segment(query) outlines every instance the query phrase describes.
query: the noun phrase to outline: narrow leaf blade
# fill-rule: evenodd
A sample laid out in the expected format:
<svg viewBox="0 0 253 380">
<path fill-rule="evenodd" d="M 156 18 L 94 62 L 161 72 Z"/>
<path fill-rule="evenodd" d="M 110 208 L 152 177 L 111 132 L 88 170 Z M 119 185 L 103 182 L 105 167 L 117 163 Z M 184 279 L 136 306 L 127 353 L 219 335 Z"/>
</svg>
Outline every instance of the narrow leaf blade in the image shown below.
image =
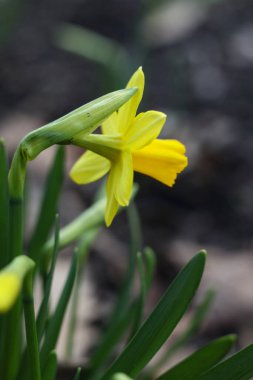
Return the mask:
<svg viewBox="0 0 253 380">
<path fill-rule="evenodd" d="M 43 336 L 47 318 L 48 306 L 51 290 L 56 262 L 59 250 L 58 250 L 60 222 L 59 224 L 59 216 L 57 215 L 55 219 L 55 235 L 54 237 L 55 241 L 52 255 L 52 259 L 50 268 L 49 272 L 46 277 L 45 286 L 42 303 L 41 303 L 36 323 L 37 327 L 38 340 L 40 342 Z"/>
<path fill-rule="evenodd" d="M 48 175 L 45 186 L 43 194 L 44 194 L 42 201 L 40 210 L 34 231 L 30 241 L 29 248 L 29 256 L 38 262 L 38 256 L 42 247 L 46 240 L 53 225 L 55 219 L 55 215 L 57 211 L 59 197 L 61 189 L 64 176 L 64 147 L 61 146 L 57 149 L 53 163 Z"/>
<path fill-rule="evenodd" d="M 65 314 L 75 280 L 76 276 L 77 270 L 78 257 L 77 252 L 74 252 L 71 264 L 67 278 L 54 313 L 49 322 L 46 335 L 44 341 L 41 351 L 41 367 L 43 371 L 48 359 L 48 354 L 55 348 L 59 335 Z"/>
<path fill-rule="evenodd" d="M 47 365 L 43 374 L 42 375 L 42 380 L 55 380 L 55 378 L 57 370 L 57 356 L 55 351 L 51 351 L 48 357 Z"/>
<path fill-rule="evenodd" d="M 0 245 L 1 249 L 0 256 L 0 269 L 4 267 L 4 266 L 8 264 L 8 242 L 9 208 L 8 184 L 8 170 L 7 157 L 3 140 L 0 138 L 0 211 L 1 209 L 0 216 Z"/>
<path fill-rule="evenodd" d="M 108 380 L 115 372 L 123 372 L 131 377 L 135 377 L 144 367 L 155 354 L 167 339 L 183 315 L 193 297 L 198 286 L 203 273 L 206 253 L 201 252 L 195 256 L 190 261 L 179 274 L 168 289 L 158 305 L 150 316 L 139 330 L 119 357 L 115 361 L 103 377 L 102 380 Z"/>
<path fill-rule="evenodd" d="M 252 379 L 253 375 L 253 343 L 247 347 L 241 350 L 226 360 L 212 368 L 202 375 L 200 376 L 198 380 L 225 380 L 223 379 L 230 380 L 248 380 Z"/>
<path fill-rule="evenodd" d="M 213 341 L 204 347 L 195 352 L 184 360 L 172 368 L 167 371 L 155 380 L 193 380 L 197 379 L 200 375 L 211 367 L 218 363 L 229 351 L 234 343 L 236 339 L 234 335 L 229 335 L 224 337 L 217 339 Z"/>
</svg>

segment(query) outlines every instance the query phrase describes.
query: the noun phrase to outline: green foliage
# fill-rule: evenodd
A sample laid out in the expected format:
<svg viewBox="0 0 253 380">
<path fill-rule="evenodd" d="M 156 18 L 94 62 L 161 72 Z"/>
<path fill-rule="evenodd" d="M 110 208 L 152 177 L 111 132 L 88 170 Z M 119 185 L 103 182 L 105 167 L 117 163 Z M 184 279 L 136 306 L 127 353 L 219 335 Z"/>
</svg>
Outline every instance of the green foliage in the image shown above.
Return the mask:
<svg viewBox="0 0 253 380">
<path fill-rule="evenodd" d="M 62 190 L 64 159 L 64 147 L 58 148 L 46 181 L 37 221 L 28 246 L 28 256 L 23 255 L 23 194 L 15 191 L 15 180 L 20 191 L 23 186 L 27 161 L 34 158 L 43 149 L 55 143 L 64 144 L 71 144 L 71 122 L 76 131 L 80 133 L 80 120 L 92 130 L 96 127 L 96 123 L 126 101 L 133 93 L 120 92 L 115 95 L 110 94 L 90 103 L 37 131 L 30 133 L 20 144 L 12 162 L 8 188 L 8 166 L 3 141 L 0 140 L 0 283 L 0 311 L 7 314 L 0 316 L 0 378 L 4 380 L 56 380 L 58 367 L 56 347 L 68 305 L 72 295 L 67 352 L 70 356 L 73 349 L 76 324 L 76 314 L 80 297 L 79 293 L 82 271 L 85 271 L 90 250 L 102 226 L 106 202 L 104 190 L 100 193 L 91 206 L 67 225 L 60 228 L 59 217 L 56 213 L 58 201 Z M 144 318 L 149 290 L 152 285 L 156 264 L 156 256 L 151 248 L 143 248 L 141 223 L 136 206 L 132 203 L 128 209 L 129 233 L 129 249 L 128 266 L 115 303 L 108 318 L 106 326 L 99 339 L 93 353 L 84 366 L 86 370 L 77 369 L 74 380 L 130 380 L 135 378 L 163 380 L 249 380 L 253 375 L 253 345 L 248 346 L 227 359 L 224 359 L 234 343 L 235 337 L 231 335 L 219 338 L 202 347 L 158 377 L 157 373 L 166 362 L 192 338 L 196 335 L 212 304 L 213 292 L 208 290 L 202 302 L 193 311 L 188 326 L 175 343 L 171 344 L 156 366 L 151 366 L 150 362 L 170 336 L 187 310 L 197 290 L 203 273 L 206 257 L 205 251 L 201 251 L 190 260 L 171 283 L 153 311 Z M 75 245 L 67 276 L 56 305 L 53 311 L 51 306 L 52 286 L 59 253 L 63 247 Z M 33 290 L 34 278 L 40 283 L 42 290 L 42 299 L 36 316 L 34 308 Z M 87 121 L 87 109 L 94 111 L 92 122 Z M 25 335 L 22 339 L 21 322 L 24 315 Z M 54 235 L 49 236 L 54 226 Z M 138 290 L 134 289 L 138 282 Z"/>
<path fill-rule="evenodd" d="M 250 345 L 214 367 L 209 369 L 209 370 L 199 377 L 199 380 L 214 380 L 212 379 L 221 380 L 247 380 L 252 378 L 253 374 L 253 344 Z"/>
<path fill-rule="evenodd" d="M 108 379 L 116 372 L 123 372 L 131 377 L 135 377 L 148 363 L 167 339 L 172 332 L 186 310 L 199 284 L 203 272 L 205 260 L 205 253 L 201 252 L 195 256 L 176 278 L 170 286 L 160 302 L 150 316 L 136 334 L 122 353 L 116 360 L 102 378 L 104 380 Z"/>
<path fill-rule="evenodd" d="M 56 378 L 57 368 L 57 356 L 55 351 L 53 351 L 49 353 L 48 358 L 47 365 L 42 376 L 42 380 L 53 380 Z"/>
<path fill-rule="evenodd" d="M 0 269 L 5 266 L 8 262 L 8 238 L 9 230 L 8 232 L 9 224 L 8 222 L 9 220 L 8 193 L 8 166 L 6 153 L 4 143 L 0 138 L 0 211 L 1 209 L 0 216 L 0 245 L 1 249 L 0 262 Z"/>
<path fill-rule="evenodd" d="M 156 380 L 193 380 L 220 361 L 230 350 L 235 341 L 235 336 L 229 335 L 218 339 L 210 343 L 204 347 L 198 350 L 181 362 L 157 378 Z"/>
<path fill-rule="evenodd" d="M 58 302 L 56 309 L 53 314 L 50 318 L 47 327 L 41 351 L 40 357 L 42 370 L 46 367 L 48 359 L 48 355 L 51 351 L 56 345 L 59 335 L 65 314 L 68 303 L 75 280 L 77 268 L 77 252 L 73 252 L 72 261 L 66 281 Z"/>
<path fill-rule="evenodd" d="M 64 175 L 64 147 L 59 147 L 56 152 L 54 161 L 51 169 L 49 172 L 43 193 L 43 197 L 40 210 L 34 230 L 30 240 L 29 249 L 29 256 L 37 262 L 41 249 L 47 239 L 54 222 L 57 211 L 59 198 L 62 186 Z"/>
</svg>

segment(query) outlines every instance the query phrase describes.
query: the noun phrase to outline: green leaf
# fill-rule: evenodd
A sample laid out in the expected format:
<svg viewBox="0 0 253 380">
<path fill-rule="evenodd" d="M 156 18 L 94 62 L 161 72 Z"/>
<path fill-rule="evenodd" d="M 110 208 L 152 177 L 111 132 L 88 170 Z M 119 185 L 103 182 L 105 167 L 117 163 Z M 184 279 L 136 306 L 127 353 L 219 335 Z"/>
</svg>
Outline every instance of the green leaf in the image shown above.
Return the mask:
<svg viewBox="0 0 253 380">
<path fill-rule="evenodd" d="M 153 312 L 136 334 L 122 353 L 115 361 L 102 378 L 102 380 L 108 380 L 115 372 L 123 372 L 131 377 L 135 377 L 153 357 L 172 332 L 186 310 L 196 291 L 203 273 L 205 261 L 206 253 L 202 250 L 187 264 L 172 283 Z"/>
<path fill-rule="evenodd" d="M 127 374 L 121 373 L 115 373 L 111 378 L 111 380 L 133 380 L 133 379 L 126 375 Z"/>
<path fill-rule="evenodd" d="M 40 211 L 38 217 L 35 228 L 32 235 L 29 246 L 29 256 L 37 262 L 39 261 L 39 256 L 41 249 L 47 238 L 51 229 L 55 219 L 55 215 L 57 211 L 59 197 L 63 181 L 64 175 L 64 147 L 59 147 L 56 152 L 55 157 L 47 178 L 43 194 Z"/>
<path fill-rule="evenodd" d="M 198 306 L 194 312 L 188 325 L 186 329 L 176 341 L 172 344 L 168 350 L 162 357 L 154 367 L 153 371 L 156 372 L 156 370 L 160 368 L 182 347 L 196 334 L 200 327 L 212 303 L 215 294 L 213 290 L 208 290 L 205 295 L 204 299 Z"/>
<path fill-rule="evenodd" d="M 137 212 L 132 202 L 127 210 L 129 220 L 130 236 L 130 254 L 129 258 L 128 269 L 113 310 L 110 316 L 108 325 L 106 326 L 106 330 L 102 337 L 97 349 L 93 355 L 89 364 L 90 371 L 89 378 L 92 379 L 96 377 L 104 363 L 108 360 L 115 346 L 127 328 L 132 322 L 137 309 L 137 304 L 135 303 L 129 305 L 130 301 L 130 294 L 133 284 L 135 270 L 136 256 L 138 250 L 141 245 L 141 241 L 140 226 Z M 134 195 L 138 189 L 135 188 Z"/>
<path fill-rule="evenodd" d="M 1 249 L 0 254 L 0 269 L 1 269 L 8 264 L 8 250 L 9 224 L 9 207 L 8 184 L 8 168 L 7 157 L 3 139 L 0 139 L 0 211 L 0 245 Z M 6 333 L 7 320 L 6 316 L 0 315 L 0 357 L 3 358 L 4 357 L 5 343 L 5 339 L 7 339 Z M 3 373 L 3 368 L 2 368 L 4 364 L 2 360 L 0 362 L 0 373 Z"/>
<path fill-rule="evenodd" d="M 0 138 L 0 211 L 1 209 L 0 216 L 0 245 L 1 249 L 0 256 L 0 269 L 7 265 L 8 261 L 8 238 L 9 230 L 8 232 L 9 220 L 9 207 L 8 184 L 8 168 L 7 157 L 3 140 Z"/>
<path fill-rule="evenodd" d="M 132 331 L 130 335 L 131 339 L 139 328 L 142 321 L 146 297 L 147 299 L 148 291 L 152 283 L 155 265 L 155 256 L 154 251 L 149 248 L 145 248 L 143 253 L 137 252 L 137 266 L 139 274 L 140 284 L 140 293 L 138 298 L 136 302 L 137 305 L 136 310 L 136 314 L 135 319 L 133 323 Z"/>
<path fill-rule="evenodd" d="M 133 65 L 128 52 L 123 45 L 118 43 L 118 42 L 86 28 L 65 23 L 62 23 L 58 28 L 55 37 L 56 44 L 61 48 L 69 52 L 79 55 L 96 63 L 101 65 L 101 80 L 102 84 L 106 90 L 117 88 L 124 86 L 129 76 L 129 71 Z"/>
<path fill-rule="evenodd" d="M 109 67 L 113 64 L 116 55 L 124 52 L 126 57 L 127 53 L 124 49 L 123 46 L 119 45 L 116 41 L 83 27 L 71 25 L 72 24 L 63 23 L 58 29 L 56 36 L 56 41 L 59 46 L 64 49 L 70 52 L 78 54 L 86 58 Z"/>
<path fill-rule="evenodd" d="M 146 282 L 146 289 L 149 289 L 152 283 L 153 278 L 156 267 L 156 256 L 154 251 L 149 247 L 145 247 L 143 252 L 145 260 L 145 268 L 146 276 L 145 274 Z"/>
<path fill-rule="evenodd" d="M 136 303 L 132 303 L 128 308 L 123 315 L 113 323 L 111 323 L 105 333 L 102 337 L 102 339 L 90 361 L 89 366 L 89 380 L 100 379 L 100 375 L 101 369 L 108 361 L 111 357 L 112 353 L 120 339 L 126 331 L 131 324 L 136 313 Z"/>
<path fill-rule="evenodd" d="M 74 378 L 74 380 L 79 380 L 80 378 L 81 373 L 82 369 L 79 367 L 76 372 L 76 374 Z"/>
<path fill-rule="evenodd" d="M 49 272 L 46 276 L 42 302 L 40 306 L 36 323 L 37 327 L 38 341 L 40 342 L 44 333 L 44 331 L 48 315 L 48 306 L 51 289 L 56 262 L 59 250 L 58 251 L 59 235 L 59 216 L 57 215 L 55 219 L 55 238 L 54 236 L 55 241 L 53 249 L 52 259 L 50 268 Z"/>
<path fill-rule="evenodd" d="M 133 200 L 128 207 L 127 210 L 128 223 L 130 235 L 130 249 L 132 253 L 132 254 L 136 255 L 137 253 L 138 252 L 142 250 L 142 237 L 141 224 L 137 208 Z"/>
<path fill-rule="evenodd" d="M 62 291 L 57 305 L 54 313 L 50 319 L 41 351 L 41 367 L 43 371 L 48 359 L 48 354 L 55 348 L 59 335 L 67 307 L 75 280 L 77 269 L 77 263 L 78 261 L 77 252 L 73 253 L 71 265 L 64 287 Z"/>
<path fill-rule="evenodd" d="M 221 363 L 212 368 L 198 378 L 198 380 L 225 380 L 223 379 L 230 380 L 248 380 L 252 379 L 253 375 L 253 343 L 247 347 L 241 350 L 232 356 Z"/>
<path fill-rule="evenodd" d="M 107 360 L 110 355 L 116 344 L 127 328 L 132 321 L 134 316 L 136 312 L 136 305 L 129 305 L 130 299 L 130 292 L 132 288 L 133 284 L 135 267 L 135 255 L 133 250 L 130 255 L 127 273 L 119 293 L 119 295 L 110 316 L 108 325 L 106 327 L 106 331 L 102 336 L 96 351 L 93 355 L 89 364 L 91 375 L 93 376 L 100 370 L 100 366 Z"/>
<path fill-rule="evenodd" d="M 136 260 L 137 262 L 137 267 L 139 275 L 140 288 L 139 295 L 136 302 L 136 310 L 135 317 L 133 323 L 132 330 L 130 335 L 130 339 L 131 339 L 139 328 L 142 321 L 143 314 L 146 295 L 147 291 L 146 286 L 146 282 L 144 264 L 142 254 L 139 252 L 137 252 Z"/>
<path fill-rule="evenodd" d="M 42 380 L 55 380 L 56 376 L 57 368 L 57 355 L 55 351 L 51 351 L 49 355 L 48 356 L 47 366 L 46 366 L 44 371 L 42 375 Z"/>
<path fill-rule="evenodd" d="M 198 379 L 201 374 L 220 361 L 230 350 L 236 339 L 235 335 L 229 335 L 224 337 L 217 339 L 195 352 L 191 355 L 161 375 L 155 380 L 194 380 Z M 212 378 L 216 380 L 216 376 Z"/>
<path fill-rule="evenodd" d="M 76 329 L 77 320 L 77 316 L 78 306 L 81 299 L 80 291 L 81 289 L 81 282 L 84 279 L 83 274 L 83 270 L 85 266 L 91 246 L 96 238 L 100 229 L 100 225 L 90 230 L 87 230 L 78 243 L 78 266 L 76 279 L 73 291 L 72 290 L 71 302 L 69 324 L 68 322 L 66 343 L 65 356 L 68 360 L 71 358 L 73 347 L 74 337 Z"/>
</svg>

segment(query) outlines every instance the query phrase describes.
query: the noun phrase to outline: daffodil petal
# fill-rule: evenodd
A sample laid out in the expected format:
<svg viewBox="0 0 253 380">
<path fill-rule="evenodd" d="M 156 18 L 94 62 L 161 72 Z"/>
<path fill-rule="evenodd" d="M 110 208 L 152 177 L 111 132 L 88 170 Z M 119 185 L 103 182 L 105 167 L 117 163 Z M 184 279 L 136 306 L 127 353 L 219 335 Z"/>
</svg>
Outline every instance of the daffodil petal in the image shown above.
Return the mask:
<svg viewBox="0 0 253 380">
<path fill-rule="evenodd" d="M 102 130 L 103 134 L 109 135 L 113 135 L 118 133 L 118 114 L 119 113 L 115 112 L 109 116 L 102 124 Z"/>
<path fill-rule="evenodd" d="M 151 177 L 169 186 L 173 186 L 175 182 L 178 173 L 179 173 L 187 166 L 188 162 L 187 157 L 184 156 L 185 149 L 183 145 L 179 142 L 175 140 L 154 140 L 151 144 L 139 150 L 133 151 L 133 166 L 135 171 L 142 173 Z"/>
<path fill-rule="evenodd" d="M 0 276 L 0 313 L 2 313 L 6 312 L 12 307 L 16 300 L 21 288 L 21 282 L 18 276 L 13 275 L 15 274 L 7 273 L 2 273 Z"/>
<path fill-rule="evenodd" d="M 131 125 L 135 117 L 138 107 L 143 95 L 145 78 L 144 79 L 144 74 L 141 67 L 133 74 L 133 75 L 128 83 L 126 87 L 127 88 L 137 87 L 139 89 L 138 90 L 134 96 L 126 103 L 121 107 L 120 108 L 118 112 L 118 131 L 122 133 L 124 133 L 127 129 L 129 125 Z"/>
<path fill-rule="evenodd" d="M 121 154 L 117 162 L 113 164 L 115 173 L 115 197 L 118 202 L 121 206 L 127 206 L 130 200 L 133 183 L 133 170 L 132 155 L 130 151 L 125 151 L 121 153 Z"/>
<path fill-rule="evenodd" d="M 109 170 L 111 165 L 109 160 L 90 151 L 87 151 L 79 158 L 72 168 L 70 172 L 70 176 L 73 181 L 79 184 L 86 184 L 97 180 L 105 175 Z"/>
<path fill-rule="evenodd" d="M 149 144 L 159 135 L 164 124 L 166 120 L 166 116 L 164 113 L 155 111 L 148 111 L 138 115 L 135 119 L 132 125 L 129 127 L 124 136 L 124 139 L 127 141 L 128 147 L 132 150 L 140 149 Z"/>
<path fill-rule="evenodd" d="M 108 228 L 111 224 L 119 208 L 119 204 L 115 198 L 114 192 L 115 188 L 115 174 L 113 170 L 114 169 L 112 169 L 109 174 L 107 180 L 106 186 L 107 200 L 106 208 L 105 213 L 105 221 Z"/>
</svg>

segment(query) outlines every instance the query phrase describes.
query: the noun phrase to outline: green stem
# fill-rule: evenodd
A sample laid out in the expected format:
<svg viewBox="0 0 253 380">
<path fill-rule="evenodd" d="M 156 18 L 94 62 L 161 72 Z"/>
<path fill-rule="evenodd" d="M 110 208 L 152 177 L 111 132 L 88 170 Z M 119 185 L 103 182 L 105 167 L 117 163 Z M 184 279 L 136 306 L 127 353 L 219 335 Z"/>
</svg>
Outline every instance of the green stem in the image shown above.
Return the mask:
<svg viewBox="0 0 253 380">
<path fill-rule="evenodd" d="M 19 299 L 13 308 L 9 312 L 5 322 L 5 327 L 3 340 L 4 350 L 3 357 L 5 377 L 5 380 L 14 380 L 20 363 L 21 343 L 21 316 L 22 304 L 19 296 Z M 13 199 L 10 199 L 10 220 L 9 261 L 21 254 L 22 250 L 22 243 L 23 226 L 22 218 L 23 220 L 22 211 L 22 199 L 17 200 Z"/>
<path fill-rule="evenodd" d="M 22 250 L 23 226 L 23 199 L 21 198 L 18 199 L 12 198 L 10 200 L 10 246 L 9 261 L 10 261 L 22 253 L 23 249 Z"/>
<path fill-rule="evenodd" d="M 20 317 L 21 311 L 21 307 L 20 296 L 18 300 L 14 306 L 9 312 L 6 316 L 5 336 L 4 343 L 5 343 L 4 348 L 3 360 L 4 366 L 4 377 L 3 375 L 4 380 L 14 380 L 16 376 L 20 361 L 21 347 L 21 323 Z"/>
<path fill-rule="evenodd" d="M 0 218 L 0 245 L 1 249 L 0 262 L 0 269 L 1 269 L 8 264 L 8 251 L 9 247 L 8 245 L 9 241 L 8 237 L 9 231 L 9 203 L 8 180 L 8 166 L 7 155 L 5 149 L 4 143 L 2 139 L 0 139 L 0 211 L 1 209 Z"/>
<path fill-rule="evenodd" d="M 8 261 L 11 262 L 16 257 L 22 253 L 23 233 L 23 188 L 25 179 L 26 165 L 24 159 L 23 159 L 19 149 L 16 150 L 11 166 L 12 169 L 9 173 L 9 190 L 10 198 L 9 202 L 10 207 L 9 212 L 9 254 Z M 9 313 L 6 322 L 3 341 L 4 349 L 3 358 L 4 366 L 5 380 L 13 380 L 16 375 L 20 361 L 21 345 L 21 310 L 22 306 L 20 297 L 11 311 Z"/>
<path fill-rule="evenodd" d="M 8 171 L 8 167 L 7 156 L 4 144 L 4 140 L 0 139 L 0 211 L 0 245 L 1 249 L 0 260 L 0 269 L 7 265 L 9 256 L 8 252 L 9 246 L 9 238 L 8 240 L 9 232 L 9 204 L 8 183 L 7 179 Z M 0 357 L 3 358 L 4 357 L 5 343 L 5 337 L 7 317 L 4 315 L 0 315 Z M 0 364 L 0 379 L 3 376 L 4 364 L 1 359 Z"/>
<path fill-rule="evenodd" d="M 39 355 L 39 350 L 37 334 L 34 308 L 33 293 L 33 285 L 32 287 L 33 279 L 33 272 L 30 270 L 26 277 L 24 286 L 23 295 L 23 302 L 25 322 L 26 335 L 28 356 L 30 373 L 33 380 L 41 380 L 41 373 Z"/>
<path fill-rule="evenodd" d="M 9 173 L 9 183 L 10 205 L 10 261 L 18 255 L 22 254 L 23 222 L 23 209 L 24 187 L 26 172 L 26 161 L 23 154 L 20 145 L 14 155 Z"/>
</svg>

